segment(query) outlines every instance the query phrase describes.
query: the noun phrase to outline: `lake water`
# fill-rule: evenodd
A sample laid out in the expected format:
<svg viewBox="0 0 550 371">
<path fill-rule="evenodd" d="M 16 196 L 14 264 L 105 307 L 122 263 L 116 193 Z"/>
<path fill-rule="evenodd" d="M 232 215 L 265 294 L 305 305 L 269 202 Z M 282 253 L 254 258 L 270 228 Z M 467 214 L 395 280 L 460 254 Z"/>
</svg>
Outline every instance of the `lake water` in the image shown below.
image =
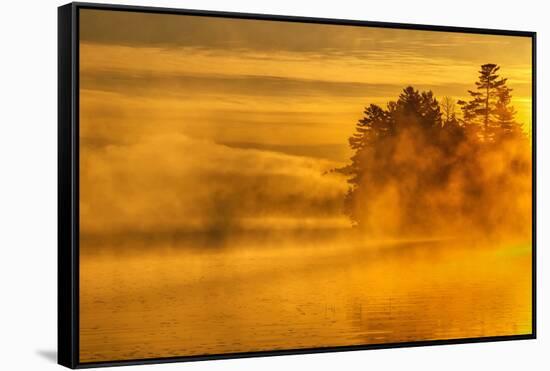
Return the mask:
<svg viewBox="0 0 550 371">
<path fill-rule="evenodd" d="M 95 249 L 87 241 L 82 242 L 80 268 L 80 356 L 82 362 L 273 350 L 488 336 L 527 334 L 531 332 L 531 249 L 529 245 L 508 245 L 479 246 L 474 243 L 454 240 L 354 242 L 340 238 L 320 238 L 313 241 L 307 238 L 283 237 L 252 241 L 238 239 L 222 248 L 192 248 L 181 242 L 158 239 L 140 247 L 105 246 Z"/>
</svg>

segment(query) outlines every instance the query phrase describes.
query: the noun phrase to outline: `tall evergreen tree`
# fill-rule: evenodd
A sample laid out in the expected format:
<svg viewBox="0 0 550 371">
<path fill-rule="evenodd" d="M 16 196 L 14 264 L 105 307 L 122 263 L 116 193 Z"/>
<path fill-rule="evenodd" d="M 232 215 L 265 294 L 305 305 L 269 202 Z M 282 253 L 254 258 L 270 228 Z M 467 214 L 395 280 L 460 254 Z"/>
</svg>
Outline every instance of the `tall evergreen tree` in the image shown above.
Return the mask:
<svg viewBox="0 0 550 371">
<path fill-rule="evenodd" d="M 420 92 L 409 85 L 403 90 L 394 106 L 395 110 L 391 115 L 397 123 L 397 129 L 419 125 L 425 128 L 438 127 L 442 126 L 442 116 L 439 104 L 431 91 Z"/>
<path fill-rule="evenodd" d="M 485 141 L 491 141 L 494 135 L 493 124 L 494 124 L 493 117 L 495 110 L 496 101 L 500 90 L 506 83 L 507 79 L 503 78 L 499 78 L 498 72 L 500 67 L 495 64 L 483 64 L 479 73 L 478 80 L 476 83 L 477 91 L 468 91 L 472 99 L 468 102 L 464 101 L 457 102 L 461 106 L 463 113 L 463 118 L 465 126 L 469 127 L 476 126 L 482 126 L 481 138 Z"/>
<path fill-rule="evenodd" d="M 360 150 L 366 146 L 374 144 L 375 141 L 381 138 L 392 135 L 393 128 L 387 111 L 385 111 L 380 107 L 374 104 L 372 104 L 364 110 L 364 117 L 357 122 L 356 131 L 349 139 L 350 147 L 354 150 Z"/>
<path fill-rule="evenodd" d="M 512 94 L 511 96 L 512 89 L 504 85 L 497 90 L 497 99 L 494 110 L 495 118 L 495 124 L 498 129 L 499 136 L 502 137 L 521 135 L 522 131 L 521 126 L 515 119 L 516 112 L 513 106 L 511 106 L 511 102 Z"/>
<path fill-rule="evenodd" d="M 408 116 L 419 116 L 420 112 L 420 108 L 422 103 L 422 97 L 418 90 L 415 90 L 412 86 L 408 86 L 402 91 L 397 102 L 397 110 L 404 114 Z"/>
<path fill-rule="evenodd" d="M 421 100 L 420 113 L 422 117 L 422 125 L 427 128 L 440 128 L 442 125 L 442 115 L 440 105 L 431 91 L 421 92 Z"/>
<path fill-rule="evenodd" d="M 431 151 L 427 147 L 432 146 L 439 136 L 437 132 L 442 130 L 442 115 L 440 106 L 431 91 L 420 92 L 410 86 L 403 89 L 397 101 L 390 101 L 385 109 L 373 104 L 364 109 L 364 117 L 357 122 L 355 131 L 349 139 L 349 144 L 354 153 L 348 166 L 335 170 L 347 176 L 350 187 L 346 196 L 345 205 L 345 211 L 356 224 L 361 224 L 362 217 L 369 207 L 367 200 L 376 197 L 377 190 L 385 183 L 395 181 L 395 177 L 404 172 L 415 172 L 414 163 L 405 158 L 396 159 L 395 155 L 400 143 L 400 136 L 406 133 L 413 138 L 411 144 L 419 146 L 419 150 Z M 393 168 L 395 172 L 387 171 Z"/>
</svg>

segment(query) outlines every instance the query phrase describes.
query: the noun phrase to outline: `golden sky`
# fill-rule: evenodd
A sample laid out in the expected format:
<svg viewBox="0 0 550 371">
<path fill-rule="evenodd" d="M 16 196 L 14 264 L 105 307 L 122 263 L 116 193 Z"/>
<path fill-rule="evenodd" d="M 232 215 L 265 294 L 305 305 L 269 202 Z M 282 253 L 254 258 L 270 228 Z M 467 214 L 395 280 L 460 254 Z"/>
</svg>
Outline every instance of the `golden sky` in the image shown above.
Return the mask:
<svg viewBox="0 0 550 371">
<path fill-rule="evenodd" d="M 324 210 L 339 210 L 346 181 L 321 176 L 323 172 L 347 162 L 350 153 L 346 142 L 365 107 L 371 103 L 385 105 L 388 100 L 395 100 L 404 87 L 411 85 L 419 89 L 431 89 L 437 97 L 466 98 L 468 89 L 473 89 L 481 63 L 500 64 L 502 76 L 508 77 L 519 119 L 529 126 L 531 114 L 531 38 L 518 37 L 249 20 L 80 9 L 80 109 L 83 228 L 154 228 L 152 224 L 165 227 L 180 224 L 180 215 L 187 215 L 186 223 L 201 222 L 207 203 L 218 213 L 230 183 L 233 193 L 262 189 L 257 180 L 262 178 L 274 192 L 255 196 L 241 202 L 244 214 L 274 218 L 298 209 L 305 215 L 320 215 L 310 210 L 322 203 Z M 270 197 L 279 210 L 256 210 L 257 197 Z M 296 209 L 296 194 L 301 192 L 304 204 Z M 203 180 L 208 175 L 212 187 L 205 190 Z M 300 190 L 284 189 L 289 184 Z M 220 195 L 218 200 L 212 200 L 212 194 Z M 247 201 L 252 209 L 246 214 Z"/>
<path fill-rule="evenodd" d="M 104 128 L 112 129 L 123 118 L 142 130 L 157 130 L 159 125 L 178 128 L 191 136 L 225 142 L 257 142 L 273 144 L 342 144 L 351 132 L 365 105 L 372 103 L 383 104 L 396 97 L 405 86 L 411 84 L 420 89 L 432 89 L 437 97 L 465 98 L 467 89 L 472 89 L 480 64 L 496 62 L 514 90 L 514 104 L 519 113 L 518 118 L 526 124 L 530 124 L 531 84 L 531 38 L 360 27 L 324 25 L 93 10 L 81 10 L 81 90 L 86 104 L 82 113 L 93 120 L 94 133 L 83 131 L 84 141 L 116 140 L 112 135 L 99 136 Z"/>
</svg>

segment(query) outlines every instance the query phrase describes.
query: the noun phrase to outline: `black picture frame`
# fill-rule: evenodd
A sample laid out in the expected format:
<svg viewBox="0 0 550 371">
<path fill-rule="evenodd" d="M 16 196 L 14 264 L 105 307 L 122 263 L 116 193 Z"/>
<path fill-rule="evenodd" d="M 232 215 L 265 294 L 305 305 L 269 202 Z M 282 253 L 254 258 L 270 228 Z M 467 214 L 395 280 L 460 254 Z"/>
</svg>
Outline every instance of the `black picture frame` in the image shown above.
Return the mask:
<svg viewBox="0 0 550 371">
<path fill-rule="evenodd" d="M 69 368 L 81 368 L 206 360 L 286 355 L 358 350 L 456 344 L 535 339 L 537 319 L 536 302 L 537 247 L 536 238 L 536 95 L 536 32 L 440 26 L 319 18 L 180 9 L 75 2 L 58 7 L 58 363 Z M 532 333 L 524 335 L 499 336 L 362 345 L 233 353 L 198 356 L 184 356 L 83 363 L 79 362 L 79 139 L 79 13 L 80 9 L 87 9 L 184 15 L 193 15 L 213 17 L 339 25 L 446 32 L 517 36 L 530 38 L 532 42 L 532 216 Z"/>
</svg>

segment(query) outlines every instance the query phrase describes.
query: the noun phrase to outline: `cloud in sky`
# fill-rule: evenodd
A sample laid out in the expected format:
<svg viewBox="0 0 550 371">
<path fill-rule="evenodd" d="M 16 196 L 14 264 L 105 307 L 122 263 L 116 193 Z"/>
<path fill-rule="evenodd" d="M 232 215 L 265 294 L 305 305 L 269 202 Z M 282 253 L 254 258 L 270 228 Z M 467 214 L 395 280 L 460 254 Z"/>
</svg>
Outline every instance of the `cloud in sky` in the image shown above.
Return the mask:
<svg viewBox="0 0 550 371">
<path fill-rule="evenodd" d="M 371 103 L 382 104 L 396 97 L 406 85 L 433 90 L 437 97 L 450 96 L 458 100 L 466 97 L 468 88 L 472 88 L 480 64 L 490 62 L 499 63 L 512 88 L 519 118 L 528 125 L 530 120 L 531 70 L 531 39 L 519 37 L 345 26 L 128 12 L 93 10 L 81 10 L 80 21 L 82 89 L 110 92 L 147 100 L 151 107 L 148 113 L 141 108 L 140 116 L 173 116 L 184 122 L 219 126 L 220 113 L 238 127 L 256 120 L 256 130 L 262 131 L 264 122 L 269 133 L 277 123 L 286 128 L 290 123 L 278 119 L 287 112 L 303 113 L 294 115 L 291 122 L 298 125 L 308 123 L 333 124 L 330 134 L 331 142 L 344 141 L 365 106 Z M 249 141 L 255 138 L 241 138 L 237 135 L 226 135 L 227 129 L 207 130 L 215 141 Z M 192 110 L 180 108 L 171 103 L 178 99 L 182 107 L 193 106 Z M 327 144 L 327 139 L 317 138 L 317 144 Z M 128 109 L 123 114 L 133 116 Z M 163 99 L 168 105 L 162 108 Z"/>
<path fill-rule="evenodd" d="M 530 43 L 528 38 L 506 36 L 476 35 L 460 33 L 406 30 L 372 27 L 347 26 L 277 21 L 262 21 L 199 16 L 191 16 L 95 10 L 82 10 L 80 36 L 82 41 L 87 42 L 137 47 L 157 47 L 164 48 L 187 47 L 196 47 L 208 50 L 251 50 L 259 52 L 292 52 L 325 55 L 358 55 L 368 58 L 375 58 L 381 54 L 398 53 L 403 57 L 415 55 L 426 55 L 446 57 L 456 60 L 475 60 L 484 62 L 481 58 L 490 55 L 497 59 L 510 58 L 506 53 L 513 47 L 523 63 L 528 63 Z"/>
</svg>

